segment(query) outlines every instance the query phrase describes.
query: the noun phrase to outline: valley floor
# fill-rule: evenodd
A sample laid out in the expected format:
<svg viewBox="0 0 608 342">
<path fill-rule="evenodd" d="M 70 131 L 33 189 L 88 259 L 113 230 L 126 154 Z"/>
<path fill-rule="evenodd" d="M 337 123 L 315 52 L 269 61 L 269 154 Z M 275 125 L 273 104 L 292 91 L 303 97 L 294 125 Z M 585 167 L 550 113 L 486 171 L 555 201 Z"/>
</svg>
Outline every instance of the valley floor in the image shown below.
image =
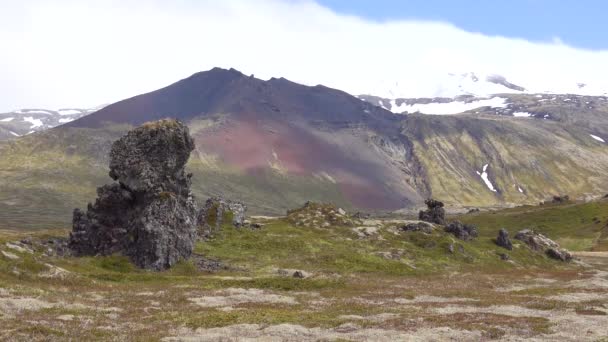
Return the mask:
<svg viewBox="0 0 608 342">
<path fill-rule="evenodd" d="M 241 230 L 226 224 L 211 240 L 197 244 L 193 260 L 180 263 L 167 272 L 153 272 L 136 269 L 125 256 L 81 257 L 61 256 L 67 230 L 41 231 L 0 230 L 0 341 L 314 341 L 409 341 L 480 340 L 595 341 L 608 340 L 608 256 L 606 238 L 608 200 L 598 202 L 555 206 L 524 207 L 494 212 L 472 213 L 457 218 L 479 226 L 479 237 L 472 241 L 460 241 L 436 225 L 430 233 L 403 230 L 398 228 L 413 221 L 368 219 L 359 221 L 324 221 L 323 210 L 336 214 L 331 207 L 305 211 L 296 211 L 285 218 L 252 217 L 262 228 Z M 560 263 L 514 239 L 512 252 L 497 246 L 493 241 L 499 227 L 506 227 L 512 236 L 521 228 L 536 228 L 576 252 L 577 259 L 570 263 Z"/>
<path fill-rule="evenodd" d="M 594 341 L 608 336 L 608 257 L 602 256 L 581 257 L 582 268 L 557 271 L 447 274 L 422 277 L 350 277 L 341 281 L 285 278 L 278 280 L 238 276 L 204 275 L 162 284 L 141 282 L 134 284 L 92 284 L 86 289 L 81 288 L 59 269 L 48 275 L 48 281 L 38 286 L 3 282 L 0 286 L 1 340 L 12 341 L 28 340 L 207 341 L 288 341 L 347 340 L 351 341 L 446 340 L 551 340 Z"/>
</svg>

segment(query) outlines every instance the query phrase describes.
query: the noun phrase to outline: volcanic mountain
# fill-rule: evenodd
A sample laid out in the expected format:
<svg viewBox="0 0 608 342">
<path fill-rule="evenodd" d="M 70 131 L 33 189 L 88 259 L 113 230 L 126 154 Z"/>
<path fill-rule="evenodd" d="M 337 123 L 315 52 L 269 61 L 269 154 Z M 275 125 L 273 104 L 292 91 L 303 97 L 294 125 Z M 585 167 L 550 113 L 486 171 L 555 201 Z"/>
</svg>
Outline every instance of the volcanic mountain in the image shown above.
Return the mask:
<svg viewBox="0 0 608 342">
<path fill-rule="evenodd" d="M 446 116 L 392 113 L 368 98 L 360 98 L 321 85 L 308 87 L 278 77 L 265 81 L 236 71 L 217 68 L 201 72 L 161 89 L 118 102 L 65 125 L 0 144 L 0 220 L 8 225 L 25 224 L 38 227 L 38 222 L 64 224 L 69 221 L 71 209 L 95 197 L 90 189 L 107 181 L 107 153 L 112 142 L 131 127 L 160 118 L 177 118 L 188 125 L 197 145 L 187 169 L 193 174 L 193 190 L 200 200 L 217 195 L 246 202 L 252 213 L 280 214 L 309 200 L 333 202 L 346 208 L 379 211 L 418 207 L 429 195 L 441 198 L 451 207 L 483 206 L 494 207 L 537 202 L 555 194 L 568 194 L 572 197 L 597 196 L 608 191 L 608 147 L 604 141 L 608 103 L 600 97 L 550 102 L 531 95 L 510 95 L 507 114 L 489 107 L 464 114 Z M 519 117 L 508 114 L 530 110 L 534 115 Z"/>
<path fill-rule="evenodd" d="M 236 71 L 216 68 L 206 72 L 198 73 L 165 88 L 116 103 L 68 125 L 72 127 L 96 128 L 109 123 L 138 125 L 148 121 L 173 116 L 191 125 L 200 160 L 216 160 L 215 169 L 230 169 L 248 177 L 261 178 L 264 173 L 271 171 L 270 177 L 293 177 L 330 183 L 326 185 L 354 206 L 375 209 L 395 209 L 420 201 L 425 189 L 414 182 L 406 182 L 408 176 L 415 179 L 416 165 L 408 170 L 408 165 L 396 165 L 392 162 L 390 152 L 377 153 L 392 144 L 402 146 L 408 142 L 399 135 L 398 117 L 383 109 L 364 102 L 344 92 L 322 86 L 308 87 L 280 78 L 263 81 Z M 276 189 L 276 196 L 284 197 L 283 189 Z M 202 120 L 205 127 L 199 127 Z"/>
</svg>

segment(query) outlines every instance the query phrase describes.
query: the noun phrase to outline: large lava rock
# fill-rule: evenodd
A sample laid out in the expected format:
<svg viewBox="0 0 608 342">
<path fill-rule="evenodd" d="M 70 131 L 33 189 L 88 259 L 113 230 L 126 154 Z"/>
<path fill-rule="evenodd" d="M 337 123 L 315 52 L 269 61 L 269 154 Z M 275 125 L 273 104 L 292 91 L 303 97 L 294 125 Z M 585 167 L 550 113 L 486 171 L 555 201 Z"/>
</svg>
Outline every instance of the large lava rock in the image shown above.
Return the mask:
<svg viewBox="0 0 608 342">
<path fill-rule="evenodd" d="M 419 213 L 419 220 L 444 225 L 445 223 L 445 214 L 444 203 L 433 199 L 428 199 L 424 201 L 427 206 L 427 211 L 421 210 Z"/>
<path fill-rule="evenodd" d="M 97 188 L 98 197 L 94 205 L 89 203 L 86 213 L 78 209 L 74 209 L 73 222 L 73 230 L 70 236 L 69 246 L 75 255 L 107 255 L 118 253 L 128 256 L 137 266 L 148 269 L 161 270 L 169 268 L 180 260 L 189 258 L 192 252 L 196 236 L 197 216 L 197 207 L 190 190 L 191 176 L 185 174 L 184 167 L 194 146 L 187 127 L 177 120 L 161 120 L 156 122 L 148 123 L 131 131 L 113 144 L 110 155 L 110 177 L 118 182 Z"/>
</svg>

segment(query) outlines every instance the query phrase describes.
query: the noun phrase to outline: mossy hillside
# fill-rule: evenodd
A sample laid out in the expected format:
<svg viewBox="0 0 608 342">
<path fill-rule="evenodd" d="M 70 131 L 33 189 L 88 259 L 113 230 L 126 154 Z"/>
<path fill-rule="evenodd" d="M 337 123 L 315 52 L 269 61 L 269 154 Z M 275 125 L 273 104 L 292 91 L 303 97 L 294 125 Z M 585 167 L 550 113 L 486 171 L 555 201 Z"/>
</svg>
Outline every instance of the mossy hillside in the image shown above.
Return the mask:
<svg viewBox="0 0 608 342">
<path fill-rule="evenodd" d="M 311 176 L 299 176 L 279 173 L 271 169 L 259 170 L 253 174 L 237 170 L 215 160 L 213 167 L 209 167 L 208 162 L 193 154 L 187 166 L 187 171 L 193 173 L 193 180 L 192 188 L 194 193 L 200 200 L 215 196 L 220 196 L 244 202 L 248 207 L 248 213 L 254 215 L 259 214 L 284 215 L 288 209 L 296 207 L 308 201 L 328 201 L 347 209 L 352 209 L 354 205 L 341 195 L 342 192 L 337 185 L 323 178 Z"/>
<path fill-rule="evenodd" d="M 575 251 L 594 250 L 608 250 L 607 232 L 608 228 L 608 200 L 604 199 L 598 201 L 583 203 L 577 202 L 562 204 L 547 204 L 538 206 L 524 206 L 496 211 L 481 212 L 454 217 L 464 222 L 476 225 L 479 229 L 481 238 L 491 238 L 496 236 L 499 229 L 504 228 L 508 230 L 512 237 L 520 230 L 526 228 L 533 229 L 544 234 L 559 243 L 565 248 Z"/>
<path fill-rule="evenodd" d="M 440 229 L 430 235 L 419 232 L 398 232 L 392 224 L 379 227 L 377 235 L 372 235 L 367 238 L 360 238 L 351 227 L 341 227 L 333 226 L 326 228 L 297 227 L 282 219 L 268 222 L 261 230 L 238 229 L 230 226 L 225 226 L 221 235 L 196 247 L 198 253 L 258 272 L 265 273 L 274 268 L 301 269 L 315 273 L 324 273 L 348 275 L 357 274 L 411 275 L 481 267 L 491 269 L 496 269 L 527 266 L 556 265 L 541 254 L 533 253 L 520 243 L 512 253 L 495 245 L 492 239 L 484 237 L 470 242 L 460 241 Z M 509 254 L 515 263 L 506 263 L 498 257 L 502 253 Z M 450 252 L 450 244 L 454 247 L 454 252 Z"/>
<path fill-rule="evenodd" d="M 74 207 L 85 207 L 87 203 L 94 200 L 96 188 L 111 181 L 108 175 L 108 153 L 112 143 L 128 130 L 128 126 L 109 126 L 97 129 L 73 128 L 61 128 L 30 135 L 11 142 L 0 143 L 0 229 L 45 229 L 63 227 L 70 224 Z M 247 203 L 250 214 L 284 214 L 288 208 L 297 206 L 308 200 L 327 200 L 337 203 L 347 209 L 352 207 L 335 184 L 318 177 L 283 175 L 271 170 L 263 170 L 253 175 L 233 169 L 220 162 L 214 162 L 212 166 L 194 150 L 187 166 L 187 171 L 194 173 L 192 190 L 198 200 L 202 202 L 208 197 L 221 195 L 227 198 L 238 199 Z"/>
<path fill-rule="evenodd" d="M 524 121 L 492 115 L 467 115 L 435 117 L 430 115 L 408 115 L 403 122 L 403 133 L 413 141 L 414 152 L 424 167 L 433 197 L 440 198 L 449 204 L 463 204 L 485 207 L 516 203 L 535 203 L 554 194 L 567 193 L 575 197 L 601 193 L 606 190 L 606 182 L 601 179 L 602 169 L 608 167 L 608 149 L 589 140 L 589 135 L 576 127 L 569 127 L 547 120 Z M 489 164 L 488 171 L 490 180 L 499 191 L 491 192 L 478 174 L 485 164 Z M 581 144 L 590 146 L 582 149 Z"/>
</svg>

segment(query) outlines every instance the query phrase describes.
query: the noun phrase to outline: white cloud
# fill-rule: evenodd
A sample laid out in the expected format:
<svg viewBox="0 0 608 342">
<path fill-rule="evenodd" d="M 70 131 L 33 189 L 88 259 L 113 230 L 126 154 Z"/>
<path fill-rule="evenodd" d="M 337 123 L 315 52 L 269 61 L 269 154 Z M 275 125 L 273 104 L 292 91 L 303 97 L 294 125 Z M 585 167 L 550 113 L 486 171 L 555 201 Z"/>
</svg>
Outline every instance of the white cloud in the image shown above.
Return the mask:
<svg viewBox="0 0 608 342">
<path fill-rule="evenodd" d="M 358 94 L 365 93 L 384 95 L 398 82 L 399 96 L 433 96 L 443 94 L 439 82 L 446 74 L 473 71 L 479 74 L 503 74 L 514 84 L 521 84 L 534 91 L 576 89 L 576 83 L 587 83 L 584 91 L 597 93 L 608 89 L 608 70 L 604 67 L 608 51 L 589 51 L 568 47 L 558 40 L 543 44 L 466 32 L 446 23 L 414 21 L 374 22 L 335 13 L 311 1 L 254 1 L 238 0 L 216 1 L 140 1 L 132 0 L 116 1 L 23 0 L 19 2 L 0 0 L 7 3 L 0 14 L 0 41 L 3 47 L 0 57 L 0 112 L 21 107 L 85 107 L 114 101 L 159 88 L 191 74 L 217 66 L 237 69 L 264 79 L 281 76 L 307 84 L 323 84 Z"/>
</svg>

